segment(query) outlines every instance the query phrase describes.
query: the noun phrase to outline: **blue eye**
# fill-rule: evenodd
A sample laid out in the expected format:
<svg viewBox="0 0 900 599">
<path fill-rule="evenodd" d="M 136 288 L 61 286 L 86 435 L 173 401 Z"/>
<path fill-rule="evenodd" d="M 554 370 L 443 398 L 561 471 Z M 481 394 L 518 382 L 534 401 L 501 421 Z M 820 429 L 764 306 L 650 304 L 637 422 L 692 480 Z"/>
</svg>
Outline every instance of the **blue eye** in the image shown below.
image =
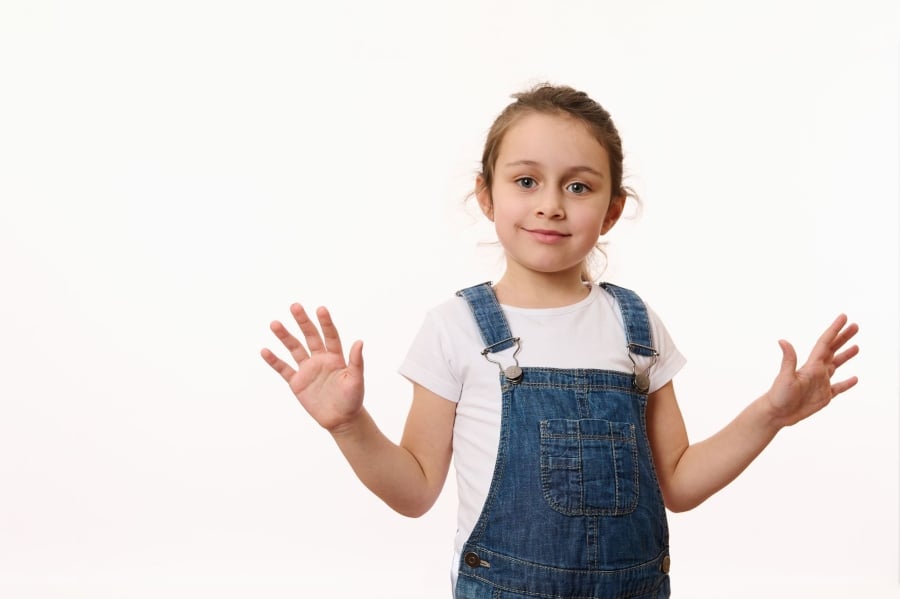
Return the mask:
<svg viewBox="0 0 900 599">
<path fill-rule="evenodd" d="M 520 177 L 522 178 L 516 179 L 516 183 L 523 189 L 531 189 L 536 186 L 536 182 L 533 178 L 529 177 Z"/>
<path fill-rule="evenodd" d="M 575 194 L 580 195 L 589 192 L 590 188 L 586 184 L 579 182 L 573 182 L 566 187 L 567 190 Z"/>
</svg>

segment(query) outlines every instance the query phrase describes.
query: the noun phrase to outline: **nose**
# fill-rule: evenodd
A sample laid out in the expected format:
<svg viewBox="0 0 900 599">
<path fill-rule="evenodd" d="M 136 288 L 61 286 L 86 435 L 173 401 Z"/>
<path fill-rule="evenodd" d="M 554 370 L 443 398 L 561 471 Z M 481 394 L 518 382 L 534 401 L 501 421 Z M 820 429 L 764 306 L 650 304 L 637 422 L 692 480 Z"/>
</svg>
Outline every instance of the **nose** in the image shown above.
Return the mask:
<svg viewBox="0 0 900 599">
<path fill-rule="evenodd" d="M 564 215 L 563 202 L 563 195 L 560 190 L 554 188 L 546 187 L 539 197 L 535 209 L 537 215 L 546 218 L 562 218 Z"/>
</svg>

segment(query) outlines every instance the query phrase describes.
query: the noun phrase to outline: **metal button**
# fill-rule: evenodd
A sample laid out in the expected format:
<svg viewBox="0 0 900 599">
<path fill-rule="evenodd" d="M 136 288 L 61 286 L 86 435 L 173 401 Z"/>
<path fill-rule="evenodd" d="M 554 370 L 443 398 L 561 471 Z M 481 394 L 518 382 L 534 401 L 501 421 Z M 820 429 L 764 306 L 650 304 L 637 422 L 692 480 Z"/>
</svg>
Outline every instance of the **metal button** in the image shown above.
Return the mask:
<svg viewBox="0 0 900 599">
<path fill-rule="evenodd" d="M 661 563 L 661 570 L 664 574 L 668 574 L 670 570 L 670 562 L 671 564 L 670 556 L 666 555 L 663 559 Z"/>
<path fill-rule="evenodd" d="M 650 387 L 650 380 L 649 376 L 646 371 L 639 373 L 635 373 L 633 383 L 636 389 L 642 393 L 646 393 Z"/>
<path fill-rule="evenodd" d="M 513 365 L 505 369 L 504 373 L 509 382 L 515 384 L 521 381 L 523 376 L 523 372 L 521 368 L 517 365 Z"/>
<path fill-rule="evenodd" d="M 464 560 L 467 565 L 473 568 L 479 567 L 481 561 L 479 557 L 475 552 L 469 552 L 464 555 Z"/>
</svg>

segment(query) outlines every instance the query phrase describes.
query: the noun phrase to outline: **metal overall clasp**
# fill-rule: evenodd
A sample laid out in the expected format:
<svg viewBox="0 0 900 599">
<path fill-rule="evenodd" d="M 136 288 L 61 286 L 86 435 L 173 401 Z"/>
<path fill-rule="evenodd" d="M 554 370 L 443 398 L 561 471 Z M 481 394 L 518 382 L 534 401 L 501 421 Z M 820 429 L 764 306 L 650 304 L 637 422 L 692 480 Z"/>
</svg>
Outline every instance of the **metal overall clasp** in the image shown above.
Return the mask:
<svg viewBox="0 0 900 599">
<path fill-rule="evenodd" d="M 647 393 L 650 387 L 650 371 L 658 360 L 659 353 L 654 348 L 632 343 L 628 343 L 626 348 L 633 367 L 633 384 L 636 389 L 642 393 Z M 637 371 L 637 366 L 632 349 L 637 349 L 644 350 L 637 353 L 651 358 L 651 363 L 644 369 L 640 372 Z"/>
<path fill-rule="evenodd" d="M 496 364 L 509 382 L 513 384 L 520 382 L 523 376 L 523 372 L 518 363 L 517 356 L 521 348 L 520 338 L 516 337 L 512 337 L 487 346 L 481 353 L 487 361 Z M 502 365 L 499 361 L 491 359 L 489 355 L 496 346 L 510 342 L 514 342 L 516 347 L 512 357 L 515 364 L 504 369 Z"/>
</svg>

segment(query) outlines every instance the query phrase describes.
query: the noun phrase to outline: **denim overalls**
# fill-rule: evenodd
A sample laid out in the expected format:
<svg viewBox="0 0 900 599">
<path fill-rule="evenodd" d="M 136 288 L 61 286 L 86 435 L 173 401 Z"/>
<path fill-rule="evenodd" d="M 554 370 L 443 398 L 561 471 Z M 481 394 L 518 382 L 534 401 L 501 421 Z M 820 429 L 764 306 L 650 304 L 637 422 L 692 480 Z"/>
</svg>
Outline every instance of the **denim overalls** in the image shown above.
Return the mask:
<svg viewBox="0 0 900 599">
<path fill-rule="evenodd" d="M 482 512 L 462 550 L 455 593 L 456 599 L 523 599 L 546 598 L 609 599 L 657 599 L 669 597 L 668 530 L 664 505 L 653 465 L 645 421 L 648 382 L 646 366 L 627 372 L 592 369 L 561 369 L 501 364 L 497 352 L 518 346 L 489 282 L 457 292 L 468 301 L 486 346 L 482 354 L 501 368 L 502 412 L 499 448 L 493 476 Z M 646 308 L 638 296 L 631 291 L 605 283 L 600 285 L 616 299 L 624 318 L 628 357 L 647 356 L 656 361 Z"/>
</svg>

